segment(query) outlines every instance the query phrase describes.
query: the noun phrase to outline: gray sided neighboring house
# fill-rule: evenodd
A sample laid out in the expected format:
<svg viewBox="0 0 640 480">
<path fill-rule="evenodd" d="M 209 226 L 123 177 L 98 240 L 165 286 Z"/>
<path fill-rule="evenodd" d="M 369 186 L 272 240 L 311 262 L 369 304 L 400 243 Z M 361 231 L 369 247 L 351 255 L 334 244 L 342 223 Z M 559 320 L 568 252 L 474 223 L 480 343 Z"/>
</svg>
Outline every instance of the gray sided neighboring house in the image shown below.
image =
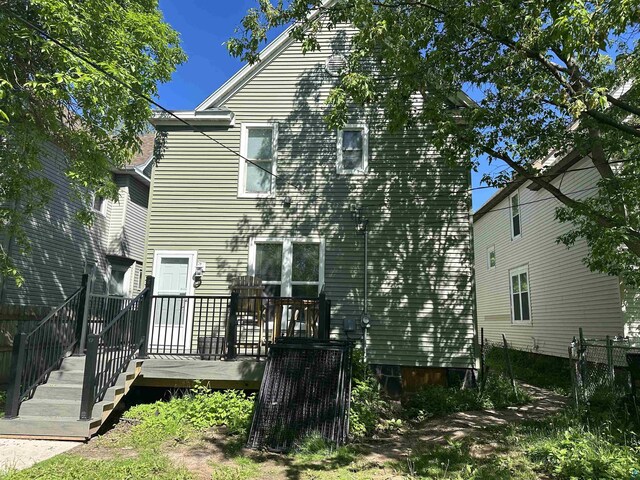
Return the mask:
<svg viewBox="0 0 640 480">
<path fill-rule="evenodd" d="M 430 143 L 428 127 L 390 134 L 381 120 L 353 110 L 344 133 L 328 129 L 325 119 L 327 94 L 336 81 L 326 68 L 328 58 L 338 61 L 348 48 L 349 29 L 320 33 L 321 50 L 303 55 L 300 43 L 289 38 L 286 32 L 264 50 L 261 63 L 243 69 L 193 111 L 176 112 L 222 144 L 189 129 L 169 117 L 158 115 L 154 121 L 165 149 L 153 172 L 145 272 L 156 276 L 156 284 L 175 257 L 189 263 L 185 294 L 206 295 L 229 295 L 229 283 L 235 276 L 259 275 L 272 293 L 288 296 L 297 294 L 316 295 L 323 289 L 331 303 L 332 336 L 361 339 L 360 319 L 365 305 L 364 272 L 364 236 L 356 230 L 357 214 L 368 221 L 367 301 L 372 327 L 366 332 L 367 360 L 372 364 L 391 366 L 384 371 L 399 377 L 401 367 L 473 368 L 474 364 L 474 326 L 472 306 L 469 170 L 446 166 Z M 233 153 L 240 152 L 278 175 L 275 179 Z M 191 280 L 196 263 L 206 267 L 198 289 Z"/>
<path fill-rule="evenodd" d="M 635 291 L 625 288 L 617 277 L 591 272 L 581 260 L 589 253 L 586 243 L 580 240 L 571 249 L 556 242 L 557 237 L 569 231 L 571 226 L 555 221 L 555 211 L 560 205 L 547 191 L 533 189 L 530 182 L 517 182 L 499 192 L 474 214 L 474 244 L 478 325 L 490 341 L 499 342 L 503 333 L 514 347 L 548 355 L 567 356 L 569 343 L 582 327 L 587 338 L 599 338 L 640 334 L 640 298 Z M 555 164 L 557 176 L 553 180 L 554 185 L 559 186 L 573 198 L 579 199 L 587 197 L 594 192 L 599 177 L 596 170 L 588 167 L 593 165 L 590 158 L 571 158 L 571 154 Z"/>
<path fill-rule="evenodd" d="M 11 312 L 13 307 L 41 307 L 49 309 L 57 306 L 80 286 L 83 273 L 95 266 L 94 293 L 113 294 L 129 296 L 140 290 L 143 285 L 142 274 L 146 221 L 150 180 L 141 172 L 152 164 L 153 135 L 143 138 L 143 150 L 124 170 L 114 171 L 113 178 L 119 189 L 119 198 L 117 202 L 97 198 L 93 204 L 96 211 L 94 224 L 90 227 L 80 224 L 75 215 L 81 208 L 80 201 L 72 196 L 70 187 L 64 172 L 66 165 L 63 152 L 53 144 L 43 144 L 41 159 L 44 174 L 54 185 L 54 192 L 48 205 L 29 219 L 24 226 L 32 249 L 28 254 L 20 255 L 11 238 L 1 238 L 24 279 L 24 284 L 18 288 L 13 280 L 8 278 L 0 280 L 0 306 L 2 310 Z"/>
</svg>

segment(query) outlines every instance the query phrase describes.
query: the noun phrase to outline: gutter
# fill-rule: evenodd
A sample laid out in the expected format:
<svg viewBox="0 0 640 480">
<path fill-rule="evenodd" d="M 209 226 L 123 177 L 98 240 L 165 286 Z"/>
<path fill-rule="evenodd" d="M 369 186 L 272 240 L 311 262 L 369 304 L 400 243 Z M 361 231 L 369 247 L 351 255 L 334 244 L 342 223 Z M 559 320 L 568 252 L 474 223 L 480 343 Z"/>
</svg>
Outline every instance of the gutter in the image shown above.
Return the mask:
<svg viewBox="0 0 640 480">
<path fill-rule="evenodd" d="M 192 125 L 207 126 L 235 126 L 235 114 L 229 110 L 223 109 L 213 109 L 200 111 L 190 110 L 187 111 L 181 110 L 170 111 L 176 116 Z M 155 127 L 172 126 L 180 126 L 185 127 L 186 125 L 176 118 L 164 112 L 155 110 L 150 121 Z"/>
</svg>

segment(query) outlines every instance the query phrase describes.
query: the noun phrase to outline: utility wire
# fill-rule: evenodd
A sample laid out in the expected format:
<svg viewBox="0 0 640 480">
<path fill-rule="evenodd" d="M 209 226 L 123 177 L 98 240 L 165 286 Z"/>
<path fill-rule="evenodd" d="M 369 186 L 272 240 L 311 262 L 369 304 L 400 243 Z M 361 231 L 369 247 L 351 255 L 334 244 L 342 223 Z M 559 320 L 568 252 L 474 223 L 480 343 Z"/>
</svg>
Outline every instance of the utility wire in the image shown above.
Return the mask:
<svg viewBox="0 0 640 480">
<path fill-rule="evenodd" d="M 519 207 L 526 205 L 533 204 L 545 201 L 558 199 L 554 196 L 533 200 L 527 202 L 519 203 Z M 580 193 L 600 188 L 596 186 L 593 187 L 589 187 L 584 189 L 568 192 L 564 192 L 564 195 L 568 195 Z M 496 211 L 511 209 L 511 206 L 506 206 L 508 207 L 493 208 L 485 213 L 490 213 Z"/>
<path fill-rule="evenodd" d="M 89 65 L 99 72 L 113 80 L 139 97 L 143 99 L 188 127 L 193 131 L 201 134 L 223 148 L 270 175 L 276 179 L 280 179 L 302 193 L 302 188 L 284 179 L 244 156 L 230 147 L 226 145 L 172 112 L 159 103 L 117 77 L 113 74 L 107 71 L 83 53 L 74 48 L 67 46 L 66 44 L 52 36 L 44 30 L 18 14 L 5 7 L 0 7 L 4 11 L 61 48 L 75 56 Z"/>
<path fill-rule="evenodd" d="M 221 147 L 275 178 L 280 179 L 285 183 L 293 187 L 300 192 L 303 190 L 301 186 L 292 183 L 244 156 L 235 150 L 221 142 L 177 115 L 159 103 L 117 77 L 103 68 L 84 54 L 58 40 L 47 32 L 23 17 L 5 7 L 0 7 L 1 9 L 58 46 L 68 52 L 80 59 L 104 75 L 110 78 L 133 93 L 156 107 L 177 120 L 195 132 L 201 134 Z M 505 183 L 506 185 L 517 182 L 529 180 L 533 178 L 555 177 L 559 174 L 548 174 L 536 175 L 532 177 L 523 179 L 515 179 Z M 579 171 L 597 168 L 594 166 L 585 167 L 565 170 L 565 172 Z M 499 188 L 486 185 L 470 188 L 470 191 L 492 188 Z M 625 163 L 631 159 L 608 162 L 610 164 Z"/>
<path fill-rule="evenodd" d="M 572 172 L 582 171 L 597 168 L 594 164 L 591 166 L 574 168 L 555 173 L 535 175 L 530 177 L 525 177 L 511 180 L 507 182 L 504 182 L 504 186 L 514 183 L 527 181 L 528 180 L 532 180 L 536 178 L 556 177 L 565 173 Z M 470 191 L 491 188 L 502 188 L 500 187 L 495 187 L 487 185 L 483 186 L 474 187 L 469 189 Z M 608 162 L 609 165 L 613 164 L 617 164 L 629 162 L 635 159 L 627 159 L 625 160 L 621 160 Z"/>
</svg>

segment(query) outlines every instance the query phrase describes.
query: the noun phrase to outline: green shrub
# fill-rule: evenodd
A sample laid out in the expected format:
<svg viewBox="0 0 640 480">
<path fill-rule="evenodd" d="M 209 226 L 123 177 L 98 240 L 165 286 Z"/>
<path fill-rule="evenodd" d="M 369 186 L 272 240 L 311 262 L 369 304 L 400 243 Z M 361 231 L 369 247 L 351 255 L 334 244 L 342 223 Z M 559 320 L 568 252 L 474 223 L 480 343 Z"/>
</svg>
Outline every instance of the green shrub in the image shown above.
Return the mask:
<svg viewBox="0 0 640 480">
<path fill-rule="evenodd" d="M 531 385 L 549 389 L 566 395 L 571 392 L 571 373 L 568 359 L 525 351 L 513 349 L 508 349 L 509 356 L 515 378 Z M 499 345 L 489 349 L 485 359 L 490 372 L 506 374 L 507 369 L 504 351 Z"/>
<path fill-rule="evenodd" d="M 387 417 L 388 413 L 391 409 L 389 402 L 382 397 L 378 383 L 374 378 L 369 378 L 365 380 L 355 380 L 352 384 L 350 418 L 350 433 L 352 437 L 357 438 L 368 436 L 374 433 L 380 421 Z"/>
<path fill-rule="evenodd" d="M 438 417 L 461 411 L 467 411 L 494 408 L 503 408 L 527 403 L 530 399 L 528 395 L 518 387 L 514 390 L 509 380 L 501 375 L 491 375 L 487 380 L 483 393 L 476 389 L 465 389 L 458 387 L 446 387 L 438 385 L 427 385 L 407 399 L 404 405 L 405 417 L 419 421 L 434 417 Z"/>
<path fill-rule="evenodd" d="M 176 438 L 183 438 L 188 436 L 190 430 L 202 430 L 216 426 L 226 426 L 229 434 L 245 434 L 250 425 L 254 402 L 254 395 L 246 395 L 241 392 L 233 390 L 221 391 L 212 391 L 206 387 L 198 385 L 189 394 L 182 397 L 175 397 L 168 401 L 160 401 L 150 404 L 137 405 L 128 410 L 122 417 L 139 420 L 140 424 L 134 426 L 132 434 L 139 441 L 148 441 L 152 442 L 157 439 Z"/>
<path fill-rule="evenodd" d="M 542 439 L 529 449 L 528 453 L 532 460 L 539 462 L 542 470 L 554 478 L 571 480 L 576 479 L 612 480 L 617 479 L 640 479 L 640 448 L 615 444 L 609 436 L 596 434 L 580 429 L 570 428 L 558 434 Z"/>
</svg>

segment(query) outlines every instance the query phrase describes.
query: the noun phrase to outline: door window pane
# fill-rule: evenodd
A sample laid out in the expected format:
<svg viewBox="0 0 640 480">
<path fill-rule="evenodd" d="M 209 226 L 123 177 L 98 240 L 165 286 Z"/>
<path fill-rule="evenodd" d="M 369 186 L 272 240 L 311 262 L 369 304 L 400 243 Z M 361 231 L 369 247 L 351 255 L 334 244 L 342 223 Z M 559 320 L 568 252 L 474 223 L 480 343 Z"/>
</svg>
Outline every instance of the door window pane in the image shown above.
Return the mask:
<svg viewBox="0 0 640 480">
<path fill-rule="evenodd" d="M 282 244 L 278 243 L 265 243 L 256 245 L 256 276 L 265 281 L 280 281 L 282 273 Z"/>
<path fill-rule="evenodd" d="M 293 249 L 292 276 L 293 281 L 317 282 L 319 277 L 319 244 L 294 243 L 292 247 Z"/>
<path fill-rule="evenodd" d="M 273 157 L 272 151 L 273 143 L 273 130 L 270 128 L 248 128 L 247 149 L 247 158 L 254 160 L 271 160 Z"/>
</svg>

